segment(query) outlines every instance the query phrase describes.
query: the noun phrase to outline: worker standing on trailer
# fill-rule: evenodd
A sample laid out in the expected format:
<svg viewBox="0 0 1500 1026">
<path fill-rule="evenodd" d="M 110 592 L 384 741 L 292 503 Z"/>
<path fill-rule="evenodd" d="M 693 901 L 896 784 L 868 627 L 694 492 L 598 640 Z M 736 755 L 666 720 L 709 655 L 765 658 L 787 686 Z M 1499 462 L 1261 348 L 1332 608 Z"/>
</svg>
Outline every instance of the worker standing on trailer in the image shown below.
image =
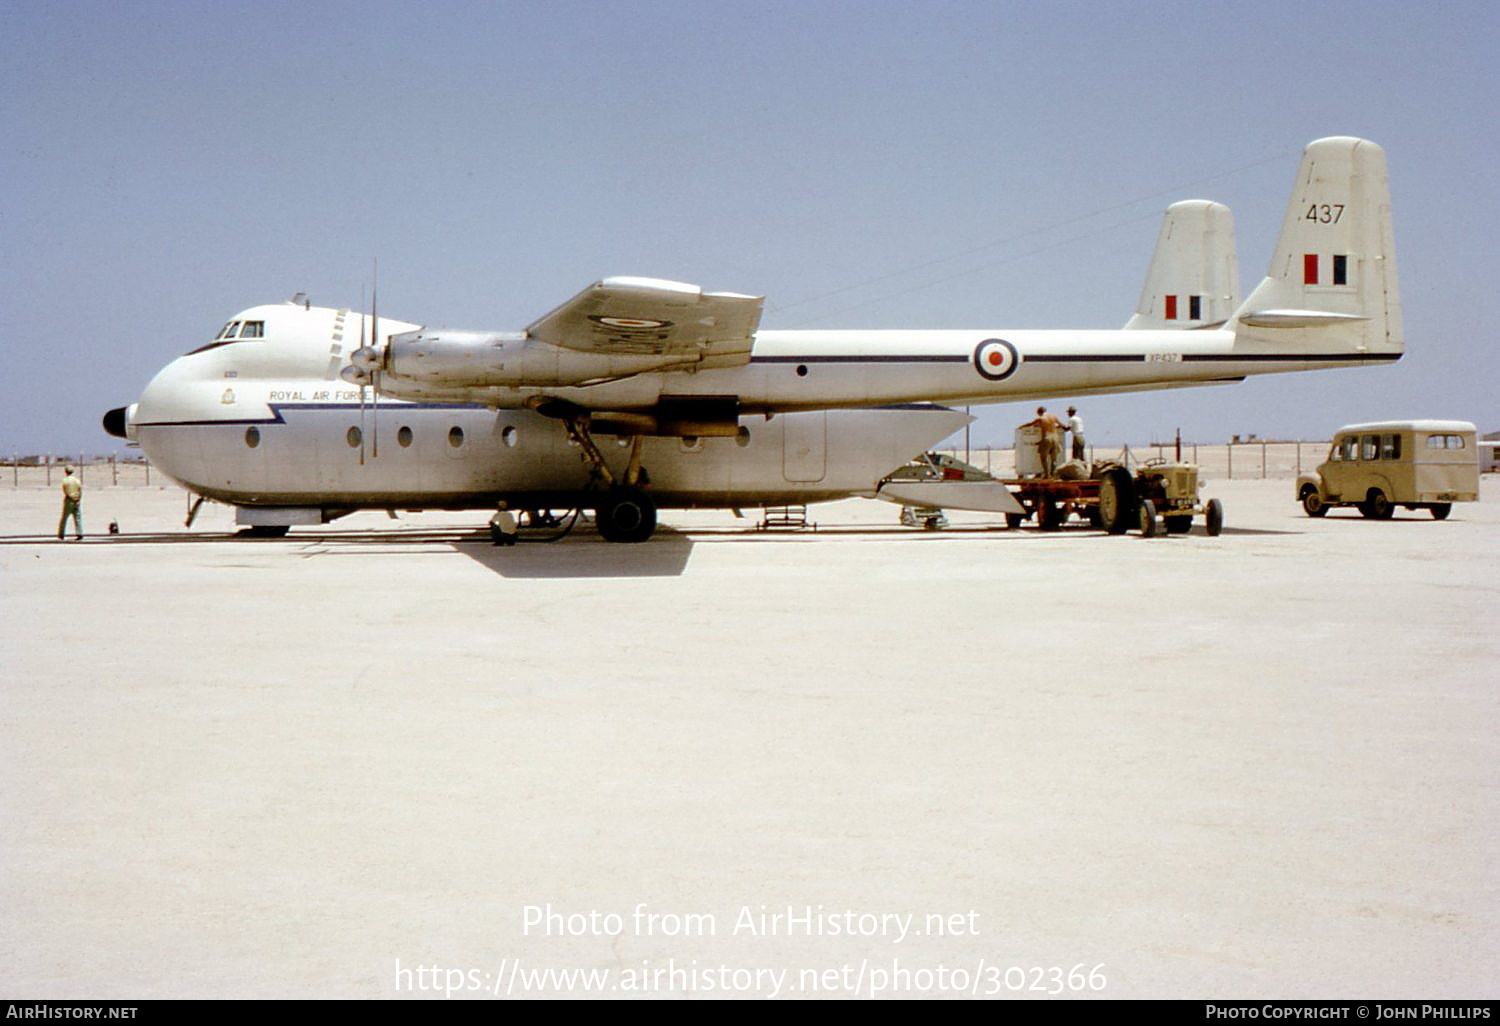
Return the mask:
<svg viewBox="0 0 1500 1026">
<path fill-rule="evenodd" d="M 1055 415 L 1049 413 L 1044 406 L 1038 406 L 1037 411 L 1037 418 L 1023 426 L 1039 428 L 1038 453 L 1042 467 L 1042 476 L 1050 478 L 1055 476 L 1056 468 L 1062 452 L 1065 426 Z"/>
<path fill-rule="evenodd" d="M 1078 416 L 1076 407 L 1070 405 L 1067 410 L 1068 416 L 1067 427 L 1071 435 L 1072 459 L 1080 461 L 1085 461 L 1085 444 L 1084 425 L 1082 419 Z"/>
</svg>

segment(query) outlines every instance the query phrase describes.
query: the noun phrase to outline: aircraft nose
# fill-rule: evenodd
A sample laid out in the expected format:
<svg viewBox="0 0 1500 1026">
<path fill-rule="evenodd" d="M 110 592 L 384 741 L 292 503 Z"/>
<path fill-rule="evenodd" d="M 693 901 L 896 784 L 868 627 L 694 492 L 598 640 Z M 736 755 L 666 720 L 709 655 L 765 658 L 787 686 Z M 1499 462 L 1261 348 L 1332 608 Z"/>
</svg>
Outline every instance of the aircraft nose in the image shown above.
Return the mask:
<svg viewBox="0 0 1500 1026">
<path fill-rule="evenodd" d="M 128 438 L 127 429 L 127 419 L 128 407 L 121 407 L 112 409 L 105 413 L 102 419 L 103 428 L 110 435 L 121 438 Z"/>
</svg>

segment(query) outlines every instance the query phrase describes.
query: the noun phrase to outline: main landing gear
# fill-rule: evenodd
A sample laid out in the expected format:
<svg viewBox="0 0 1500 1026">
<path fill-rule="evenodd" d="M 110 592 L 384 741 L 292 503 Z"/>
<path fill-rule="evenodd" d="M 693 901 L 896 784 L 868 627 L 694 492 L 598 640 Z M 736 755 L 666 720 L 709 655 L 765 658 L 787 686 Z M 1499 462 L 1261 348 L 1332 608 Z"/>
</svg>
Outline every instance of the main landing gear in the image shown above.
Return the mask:
<svg viewBox="0 0 1500 1026">
<path fill-rule="evenodd" d="M 657 508 L 642 486 L 648 479 L 640 463 L 643 435 L 632 435 L 629 461 L 623 481 L 618 480 L 609 469 L 592 437 L 585 417 L 565 417 L 564 423 L 570 437 L 579 444 L 596 480 L 604 486 L 596 507 L 596 525 L 600 535 L 607 541 L 625 543 L 645 542 L 653 534 L 657 520 Z"/>
</svg>

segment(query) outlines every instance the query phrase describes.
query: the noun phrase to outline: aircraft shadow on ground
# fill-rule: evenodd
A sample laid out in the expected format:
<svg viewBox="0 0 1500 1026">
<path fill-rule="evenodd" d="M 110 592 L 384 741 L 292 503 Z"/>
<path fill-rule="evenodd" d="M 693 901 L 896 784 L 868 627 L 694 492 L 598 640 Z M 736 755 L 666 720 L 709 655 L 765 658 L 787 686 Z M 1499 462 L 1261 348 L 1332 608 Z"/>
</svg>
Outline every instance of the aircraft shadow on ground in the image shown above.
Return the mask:
<svg viewBox="0 0 1500 1026">
<path fill-rule="evenodd" d="M 530 543 L 524 538 L 515 546 L 494 546 L 485 535 L 451 542 L 453 549 L 503 577 L 512 578 L 611 578 L 680 576 L 684 572 L 693 548 L 693 541 L 687 535 L 660 526 L 648 542 L 636 544 L 609 544 L 590 531 L 549 543 Z"/>
<path fill-rule="evenodd" d="M 556 532 L 522 532 L 522 539 L 515 547 L 494 547 L 487 530 L 305 531 L 295 530 L 281 538 L 257 538 L 242 532 L 192 532 L 128 533 L 88 536 L 84 542 L 58 542 L 50 535 L 0 536 L 0 546 L 21 546 L 30 548 L 127 546 L 192 545 L 275 546 L 307 560 L 343 556 L 395 555 L 445 545 L 504 577 L 529 578 L 606 578 L 679 576 L 684 572 L 694 544 L 687 535 L 668 527 L 659 527 L 650 541 L 639 544 L 609 544 L 590 528 L 580 529 L 559 537 Z"/>
</svg>

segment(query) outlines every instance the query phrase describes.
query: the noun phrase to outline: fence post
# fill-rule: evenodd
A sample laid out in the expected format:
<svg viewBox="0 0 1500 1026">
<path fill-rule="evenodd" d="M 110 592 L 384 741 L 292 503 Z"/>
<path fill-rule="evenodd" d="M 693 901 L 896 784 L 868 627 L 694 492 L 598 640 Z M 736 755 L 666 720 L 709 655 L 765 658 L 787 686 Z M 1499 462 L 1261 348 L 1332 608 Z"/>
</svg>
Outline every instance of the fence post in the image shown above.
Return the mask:
<svg viewBox="0 0 1500 1026">
<path fill-rule="evenodd" d="M 1262 471 L 1261 478 L 1265 479 L 1267 475 L 1267 465 L 1266 461 L 1267 445 L 1266 441 L 1262 438 L 1261 447 L 1261 457 Z"/>
<path fill-rule="evenodd" d="M 1233 444 L 1232 440 L 1227 446 L 1227 479 L 1233 480 L 1233 465 L 1232 461 L 1233 449 Z"/>
<path fill-rule="evenodd" d="M 116 454 L 112 452 L 110 456 L 110 462 L 112 478 L 112 486 L 118 486 L 118 477 L 116 459 Z"/>
<path fill-rule="evenodd" d="M 1302 472 L 1301 455 L 1301 442 L 1299 438 L 1296 444 L 1296 473 L 1300 476 Z"/>
<path fill-rule="evenodd" d="M 48 453 L 46 456 L 46 460 L 45 464 L 46 468 L 46 484 L 50 488 L 51 478 L 52 454 Z"/>
</svg>

